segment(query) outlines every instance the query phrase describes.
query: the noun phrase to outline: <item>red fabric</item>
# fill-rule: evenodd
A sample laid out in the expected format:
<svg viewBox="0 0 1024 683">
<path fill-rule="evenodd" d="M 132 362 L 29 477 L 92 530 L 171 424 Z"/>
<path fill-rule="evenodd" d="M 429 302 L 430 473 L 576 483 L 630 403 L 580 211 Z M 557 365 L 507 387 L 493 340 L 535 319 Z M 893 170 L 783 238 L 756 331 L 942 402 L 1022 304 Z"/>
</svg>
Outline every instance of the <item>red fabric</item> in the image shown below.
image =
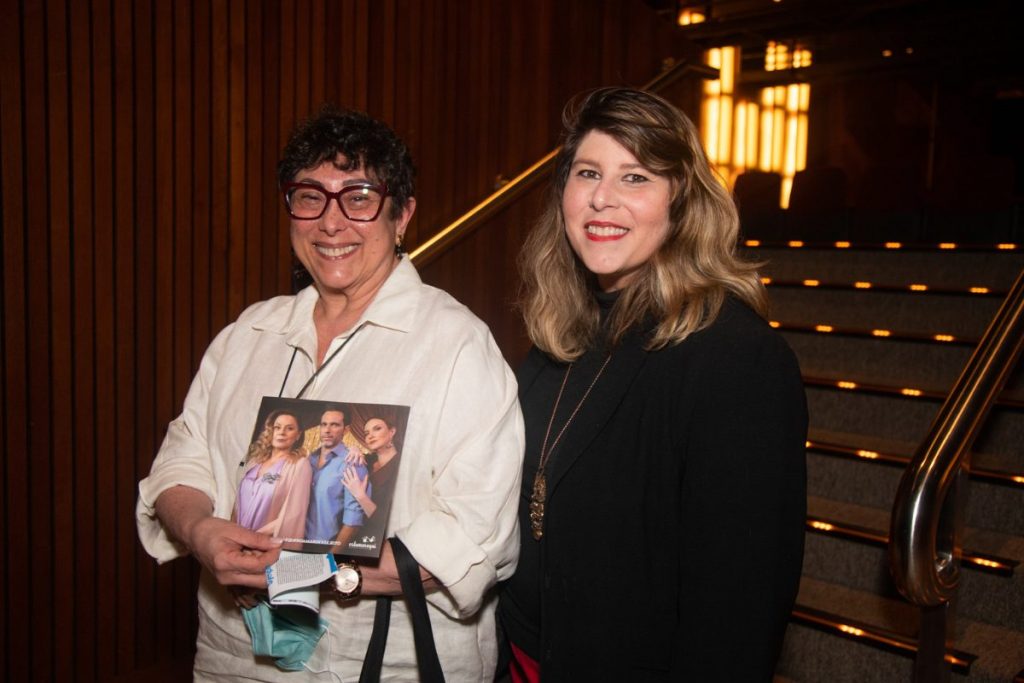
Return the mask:
<svg viewBox="0 0 1024 683">
<path fill-rule="evenodd" d="M 509 665 L 511 679 L 513 683 L 539 683 L 540 679 L 540 667 L 539 663 L 530 657 L 513 643 L 509 643 L 511 647 L 513 660 Z"/>
</svg>

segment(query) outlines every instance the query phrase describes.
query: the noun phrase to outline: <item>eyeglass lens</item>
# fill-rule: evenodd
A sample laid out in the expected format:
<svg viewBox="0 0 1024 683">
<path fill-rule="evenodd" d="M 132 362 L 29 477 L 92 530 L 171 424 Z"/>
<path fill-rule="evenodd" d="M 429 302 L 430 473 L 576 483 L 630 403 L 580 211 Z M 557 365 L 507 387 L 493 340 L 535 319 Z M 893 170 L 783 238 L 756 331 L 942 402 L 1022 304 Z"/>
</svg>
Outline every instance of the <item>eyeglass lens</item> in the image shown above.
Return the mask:
<svg viewBox="0 0 1024 683">
<path fill-rule="evenodd" d="M 296 188 L 289 195 L 288 208 L 294 217 L 302 219 L 313 219 L 318 218 L 325 213 L 330 198 L 337 198 L 343 213 L 348 219 L 358 221 L 372 221 L 377 217 L 384 196 L 376 189 L 366 186 L 355 186 L 346 188 L 337 193 L 329 193 L 319 187 L 302 185 Z"/>
</svg>

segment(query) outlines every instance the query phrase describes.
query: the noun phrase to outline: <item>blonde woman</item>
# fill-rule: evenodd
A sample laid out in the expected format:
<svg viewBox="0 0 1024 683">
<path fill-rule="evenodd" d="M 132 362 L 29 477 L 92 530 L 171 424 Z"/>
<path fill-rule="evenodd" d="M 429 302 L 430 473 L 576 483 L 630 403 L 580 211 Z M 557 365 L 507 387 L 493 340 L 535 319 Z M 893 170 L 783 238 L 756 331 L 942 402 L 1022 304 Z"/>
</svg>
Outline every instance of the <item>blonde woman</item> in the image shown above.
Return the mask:
<svg viewBox="0 0 1024 683">
<path fill-rule="evenodd" d="M 764 319 L 765 294 L 754 267 L 736 257 L 737 215 L 733 201 L 711 170 L 692 122 L 674 106 L 653 94 L 622 88 L 603 88 L 572 102 L 564 114 L 565 136 L 544 215 L 526 241 L 520 261 L 524 285 L 522 308 L 533 348 L 518 374 L 527 445 L 520 502 L 521 555 L 516 574 L 503 588 L 500 616 L 512 647 L 513 681 L 770 681 L 799 581 L 804 527 L 806 404 L 793 352 Z"/>
<path fill-rule="evenodd" d="M 234 520 L 240 525 L 258 532 L 285 538 L 303 538 L 312 474 L 306 451 L 303 446 L 304 434 L 296 414 L 278 409 L 267 416 L 262 433 L 250 447 L 235 506 Z"/>
</svg>

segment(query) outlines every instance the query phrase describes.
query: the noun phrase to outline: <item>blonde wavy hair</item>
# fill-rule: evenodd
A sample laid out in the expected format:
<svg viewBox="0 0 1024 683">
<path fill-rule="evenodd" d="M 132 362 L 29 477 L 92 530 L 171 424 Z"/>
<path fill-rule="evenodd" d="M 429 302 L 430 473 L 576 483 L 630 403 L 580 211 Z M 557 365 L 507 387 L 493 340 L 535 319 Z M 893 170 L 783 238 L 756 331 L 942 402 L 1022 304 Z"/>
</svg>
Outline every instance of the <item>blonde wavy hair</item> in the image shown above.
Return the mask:
<svg viewBox="0 0 1024 683">
<path fill-rule="evenodd" d="M 285 415 L 292 417 L 295 421 L 298 428 L 298 434 L 295 441 L 290 445 L 289 450 L 288 460 L 293 462 L 307 456 L 308 452 L 304 445 L 305 433 L 302 428 L 300 419 L 296 414 L 288 410 L 275 410 L 269 414 L 264 423 L 264 428 L 255 441 L 250 445 L 246 457 L 246 463 L 253 462 L 262 463 L 268 460 L 273 454 L 273 445 L 272 447 L 274 424 L 278 417 Z"/>
<path fill-rule="evenodd" d="M 592 130 L 608 134 L 631 152 L 645 168 L 672 181 L 673 193 L 669 208 L 670 228 L 664 243 L 623 289 L 610 313 L 609 341 L 614 347 L 632 327 L 655 325 L 646 347 L 651 350 L 678 343 L 715 320 L 727 295 L 732 294 L 763 316 L 768 312 L 765 291 L 756 271 L 759 264 L 744 262 L 736 253 L 739 224 L 735 203 L 710 166 L 693 123 L 679 109 L 656 95 L 629 88 L 605 87 L 571 99 L 563 111 L 564 143 L 556 159 L 550 190 L 542 216 L 529 235 L 518 258 L 522 284 L 520 302 L 529 337 L 536 346 L 562 362 L 574 361 L 599 338 L 600 314 L 593 292 L 598 289 L 597 281 L 572 250 L 565 233 L 562 197 L 576 152 L 583 138 Z"/>
</svg>

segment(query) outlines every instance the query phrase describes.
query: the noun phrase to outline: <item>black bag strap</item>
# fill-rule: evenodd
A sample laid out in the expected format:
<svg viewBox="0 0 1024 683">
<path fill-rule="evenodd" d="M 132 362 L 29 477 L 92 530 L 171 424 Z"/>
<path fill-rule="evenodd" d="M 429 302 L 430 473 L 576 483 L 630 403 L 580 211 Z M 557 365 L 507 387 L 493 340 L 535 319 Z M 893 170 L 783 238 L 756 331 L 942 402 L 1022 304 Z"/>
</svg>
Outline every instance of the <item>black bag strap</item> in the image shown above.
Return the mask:
<svg viewBox="0 0 1024 683">
<path fill-rule="evenodd" d="M 444 676 L 440 664 L 429 618 L 419 566 L 407 548 L 396 536 L 390 539 L 397 566 L 403 593 L 412 618 L 416 653 L 421 682 L 426 683 L 444 683 Z"/>
<path fill-rule="evenodd" d="M 444 677 L 437 653 L 418 564 L 404 544 L 395 536 L 389 539 L 394 555 L 404 598 L 409 609 L 413 625 L 413 633 L 420 679 L 424 683 L 444 683 Z M 380 679 L 391 609 L 391 598 L 378 598 L 373 629 L 358 683 L 377 683 Z"/>
<path fill-rule="evenodd" d="M 379 683 L 381 677 L 383 660 L 390 620 L 392 598 L 388 596 L 381 596 L 376 599 L 376 607 L 373 627 L 360 675 L 359 683 Z"/>
</svg>

